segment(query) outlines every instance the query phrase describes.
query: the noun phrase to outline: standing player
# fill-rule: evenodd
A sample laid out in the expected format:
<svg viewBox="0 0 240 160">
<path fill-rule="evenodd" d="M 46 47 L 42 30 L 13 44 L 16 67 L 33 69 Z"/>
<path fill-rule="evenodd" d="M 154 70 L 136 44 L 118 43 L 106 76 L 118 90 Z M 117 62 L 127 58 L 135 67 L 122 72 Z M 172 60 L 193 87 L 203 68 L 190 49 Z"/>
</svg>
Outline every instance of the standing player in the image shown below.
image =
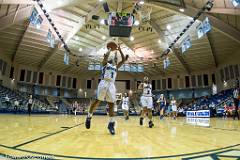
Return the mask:
<svg viewBox="0 0 240 160">
<path fill-rule="evenodd" d="M 177 115 L 177 106 L 176 101 L 174 97 L 172 97 L 170 104 L 171 104 L 172 112 L 173 119 L 176 119 Z"/>
<path fill-rule="evenodd" d="M 121 67 L 128 58 L 127 54 L 126 58 L 118 45 L 117 49 L 120 53 L 122 58 L 121 62 L 117 63 L 117 58 L 116 54 L 114 60 L 108 60 L 112 48 L 108 48 L 109 51 L 105 54 L 102 63 L 103 68 L 102 69 L 102 75 L 101 80 L 98 86 L 97 94 L 97 98 L 91 105 L 86 120 L 85 125 L 87 129 L 90 129 L 91 123 L 91 119 L 94 111 L 99 105 L 101 101 L 105 101 L 108 103 L 109 109 L 109 116 L 110 118 L 108 126 L 109 132 L 113 135 L 115 134 L 115 130 L 114 125 L 115 127 L 114 112 L 114 105 L 116 100 L 116 96 L 115 79 L 117 74 L 117 70 Z"/>
<path fill-rule="evenodd" d="M 163 119 L 164 115 L 164 112 L 166 104 L 166 100 L 163 94 L 161 94 L 157 102 L 159 105 L 160 119 L 160 120 Z"/>
<path fill-rule="evenodd" d="M 152 110 L 153 106 L 152 91 L 152 86 L 149 82 L 149 78 L 148 77 L 144 77 L 144 82 L 140 84 L 138 89 L 141 90 L 142 90 L 142 95 L 140 100 L 141 102 L 141 106 L 142 104 L 143 109 L 141 113 L 140 120 L 140 125 L 143 125 L 144 116 L 147 114 L 149 119 L 149 128 L 152 128 L 154 125 L 152 121 Z"/>
<path fill-rule="evenodd" d="M 32 107 L 33 103 L 33 99 L 31 94 L 28 100 L 28 106 L 27 104 L 28 108 L 28 113 L 30 117 L 31 114 Z"/>
<path fill-rule="evenodd" d="M 125 118 L 125 120 L 128 120 L 129 118 L 129 98 L 127 94 L 128 93 L 124 93 L 124 96 L 122 98 L 122 108 Z"/>
</svg>

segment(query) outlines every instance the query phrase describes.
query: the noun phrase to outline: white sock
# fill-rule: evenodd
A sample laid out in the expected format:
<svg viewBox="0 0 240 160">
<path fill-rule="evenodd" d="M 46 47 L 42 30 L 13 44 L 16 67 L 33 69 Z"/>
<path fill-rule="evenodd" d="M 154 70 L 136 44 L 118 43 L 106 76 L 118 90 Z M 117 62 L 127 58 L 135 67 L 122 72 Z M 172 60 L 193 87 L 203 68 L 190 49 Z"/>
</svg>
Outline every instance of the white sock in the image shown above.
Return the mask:
<svg viewBox="0 0 240 160">
<path fill-rule="evenodd" d="M 115 122 L 115 121 L 114 117 L 110 117 L 109 122 Z"/>
<path fill-rule="evenodd" d="M 88 117 L 90 117 L 91 118 L 93 114 L 92 113 L 88 113 Z"/>
</svg>

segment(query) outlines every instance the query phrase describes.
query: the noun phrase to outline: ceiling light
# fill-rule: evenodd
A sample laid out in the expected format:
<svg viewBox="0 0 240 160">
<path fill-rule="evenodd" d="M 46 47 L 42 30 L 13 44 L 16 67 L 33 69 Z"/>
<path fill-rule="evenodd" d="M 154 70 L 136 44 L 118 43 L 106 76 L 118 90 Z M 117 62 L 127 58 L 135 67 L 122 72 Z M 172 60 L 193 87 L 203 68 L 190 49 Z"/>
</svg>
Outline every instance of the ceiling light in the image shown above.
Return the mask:
<svg viewBox="0 0 240 160">
<path fill-rule="evenodd" d="M 180 12 L 184 12 L 185 11 L 184 8 L 180 8 L 179 10 Z"/>
<path fill-rule="evenodd" d="M 135 38 L 132 36 L 130 37 L 130 41 L 134 41 Z"/>
<path fill-rule="evenodd" d="M 140 24 L 139 20 L 135 20 L 134 25 L 137 26 Z"/>
<path fill-rule="evenodd" d="M 39 25 L 38 23 L 36 26 L 37 29 L 40 29 L 41 27 L 40 23 Z"/>
<path fill-rule="evenodd" d="M 58 0 L 57 3 L 57 5 L 62 5 L 63 3 L 63 1 L 62 0 Z"/>
<path fill-rule="evenodd" d="M 102 36 L 102 40 L 106 40 L 106 36 Z"/>
<path fill-rule="evenodd" d="M 159 44 L 163 42 L 159 39 L 158 42 Z"/>
<path fill-rule="evenodd" d="M 80 52 L 84 51 L 83 50 L 80 46 L 79 51 Z"/>
<path fill-rule="evenodd" d="M 144 3 L 144 0 L 142 0 L 138 3 L 141 5 L 145 4 Z"/>
<path fill-rule="evenodd" d="M 99 2 L 102 2 L 104 0 L 99 0 Z"/>
<path fill-rule="evenodd" d="M 171 26 L 169 25 L 168 25 L 165 27 L 169 30 L 171 30 Z"/>
<path fill-rule="evenodd" d="M 105 25 L 105 20 L 103 19 L 101 19 L 100 22 L 101 25 Z"/>
</svg>

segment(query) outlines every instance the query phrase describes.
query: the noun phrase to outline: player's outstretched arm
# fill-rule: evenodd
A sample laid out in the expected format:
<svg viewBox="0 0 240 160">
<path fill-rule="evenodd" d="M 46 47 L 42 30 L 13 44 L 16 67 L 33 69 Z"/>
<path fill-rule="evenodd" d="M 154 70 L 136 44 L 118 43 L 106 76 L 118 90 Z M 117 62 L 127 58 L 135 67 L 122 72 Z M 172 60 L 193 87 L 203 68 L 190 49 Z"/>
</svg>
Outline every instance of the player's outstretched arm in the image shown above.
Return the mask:
<svg viewBox="0 0 240 160">
<path fill-rule="evenodd" d="M 104 58 L 102 62 L 102 65 L 105 66 L 107 64 L 109 55 L 110 55 L 111 49 L 112 48 L 108 48 L 108 50 L 106 54 L 104 54 Z"/>
<path fill-rule="evenodd" d="M 121 57 L 122 60 L 117 64 L 117 68 L 119 68 L 127 61 L 129 56 L 127 54 L 125 57 L 120 47 L 119 45 L 118 49 L 119 53 L 120 51 Z"/>
<path fill-rule="evenodd" d="M 142 83 L 138 86 L 138 90 L 142 90 L 143 88 L 143 83 Z"/>
</svg>

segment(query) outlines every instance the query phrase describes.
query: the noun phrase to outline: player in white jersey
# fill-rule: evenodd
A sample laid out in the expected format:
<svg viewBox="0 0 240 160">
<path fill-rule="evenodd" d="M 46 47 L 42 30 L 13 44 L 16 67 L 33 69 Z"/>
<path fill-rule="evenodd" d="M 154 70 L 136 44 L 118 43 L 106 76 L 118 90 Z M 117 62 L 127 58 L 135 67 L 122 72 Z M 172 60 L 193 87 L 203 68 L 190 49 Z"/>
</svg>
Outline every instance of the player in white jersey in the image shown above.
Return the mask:
<svg viewBox="0 0 240 160">
<path fill-rule="evenodd" d="M 144 77 L 144 82 L 140 84 L 138 89 L 142 90 L 142 95 L 140 101 L 141 99 L 141 106 L 142 104 L 143 109 L 140 116 L 140 125 L 143 125 L 144 116 L 147 114 L 149 119 L 149 126 L 151 129 L 154 125 L 152 121 L 152 111 L 153 107 L 152 90 L 152 86 L 149 82 L 149 78 L 148 77 Z"/>
<path fill-rule="evenodd" d="M 112 49 L 108 48 L 109 51 L 104 55 L 104 58 L 102 62 L 102 67 L 103 65 L 102 71 L 101 80 L 98 86 L 97 94 L 97 98 L 91 105 L 86 120 L 85 125 L 87 129 L 90 129 L 91 123 L 91 119 L 94 111 L 99 105 L 101 101 L 105 101 L 108 103 L 110 120 L 108 126 L 109 132 L 113 135 L 115 134 L 115 130 L 114 125 L 115 127 L 114 112 L 114 106 L 116 99 L 116 95 L 115 80 L 117 73 L 118 68 L 120 68 L 128 58 L 128 55 L 125 57 L 119 46 L 117 49 L 120 52 L 122 60 L 118 63 L 116 53 L 114 60 L 108 60 L 111 50 Z"/>
<path fill-rule="evenodd" d="M 129 98 L 127 94 L 126 92 L 122 98 L 122 108 L 125 118 L 125 120 L 128 120 L 129 118 Z"/>
<path fill-rule="evenodd" d="M 170 103 L 172 110 L 172 115 L 173 119 L 176 119 L 177 115 L 177 106 L 176 101 L 174 97 L 173 96 Z"/>
</svg>

